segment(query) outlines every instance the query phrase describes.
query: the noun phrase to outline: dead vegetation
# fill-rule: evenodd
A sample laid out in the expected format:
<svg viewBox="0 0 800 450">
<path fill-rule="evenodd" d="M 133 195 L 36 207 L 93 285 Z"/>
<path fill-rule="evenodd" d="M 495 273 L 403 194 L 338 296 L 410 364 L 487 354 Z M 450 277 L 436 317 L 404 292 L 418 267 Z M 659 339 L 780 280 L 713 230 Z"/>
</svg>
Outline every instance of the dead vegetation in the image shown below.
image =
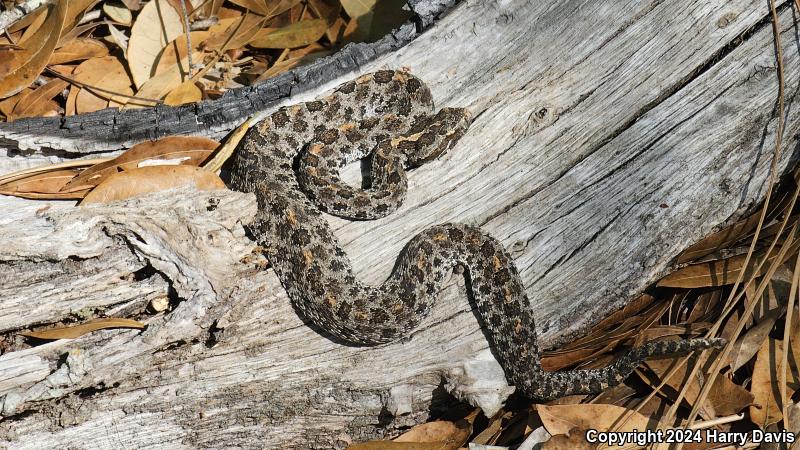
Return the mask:
<svg viewBox="0 0 800 450">
<path fill-rule="evenodd" d="M 519 398 L 489 419 L 473 408 L 456 408 L 442 420 L 420 425 L 395 440 L 354 444 L 351 449 L 458 449 L 470 442 L 470 448 L 492 445 L 524 449 L 593 448 L 584 441 L 587 430 L 608 431 L 657 430 L 688 433 L 674 448 L 782 448 L 770 442 L 721 443 L 705 430 L 783 433 L 800 433 L 800 307 L 797 303 L 800 275 L 800 211 L 797 204 L 800 174 L 778 185 L 774 167 L 770 193 L 759 211 L 689 247 L 677 260 L 677 269 L 623 309 L 599 322 L 588 335 L 544 356 L 545 369 L 605 366 L 619 349 L 649 340 L 691 336 L 721 336 L 730 342 L 725 349 L 682 358 L 648 361 L 624 384 L 596 396 L 575 396 L 536 406 Z M 100 4 L 61 1 L 8 27 L 0 52 L 0 95 L 4 96 L 0 109 L 6 120 L 53 114 L 76 114 L 109 107 L 142 107 L 157 103 L 178 104 L 213 98 L 245 81 L 254 83 L 330 51 L 346 39 L 364 39 L 364 15 L 370 15 L 368 2 L 281 1 L 277 7 L 250 1 L 209 1 L 196 5 L 177 0 L 153 0 L 143 4 L 133 1 Z M 175 137 L 141 144 L 113 159 L 85 160 L 0 177 L 0 193 L 30 198 L 112 201 L 163 187 L 191 182 L 217 188 L 216 171 L 239 139 L 231 136 L 224 145 L 207 139 Z M 774 161 L 778 160 L 784 116 L 781 43 L 776 41 L 778 75 L 781 80 L 777 104 L 778 125 Z M 31 331 L 30 336 L 43 339 L 74 337 L 77 330 L 70 328 Z M 162 23 L 162 41 L 144 35 L 144 19 Z M 88 324 L 79 330 L 88 333 L 103 326 Z M 642 448 L 635 441 L 621 448 Z"/>
</svg>

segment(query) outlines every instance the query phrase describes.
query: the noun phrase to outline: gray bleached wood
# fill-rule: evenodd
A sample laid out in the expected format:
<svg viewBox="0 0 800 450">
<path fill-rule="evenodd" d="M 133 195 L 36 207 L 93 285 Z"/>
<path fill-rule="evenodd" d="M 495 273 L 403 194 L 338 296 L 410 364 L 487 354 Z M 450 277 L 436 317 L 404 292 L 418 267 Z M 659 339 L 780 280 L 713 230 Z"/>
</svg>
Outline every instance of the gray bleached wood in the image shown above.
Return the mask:
<svg viewBox="0 0 800 450">
<path fill-rule="evenodd" d="M 664 273 L 677 253 L 723 223 L 739 216 L 763 197 L 773 140 L 776 82 L 771 30 L 764 3 L 751 1 L 699 2 L 465 2 L 407 46 L 359 69 L 359 73 L 406 66 L 430 85 L 438 106 L 468 106 L 478 118 L 454 151 L 410 174 L 409 196 L 401 210 L 384 220 L 354 223 L 328 217 L 360 276 L 375 283 L 387 276 L 401 248 L 419 231 L 438 222 L 459 221 L 482 226 L 511 249 L 533 302 L 543 343 L 548 347 L 579 335 L 594 321 L 621 306 Z M 147 331 L 104 331 L 73 341 L 55 343 L 0 355 L 0 387 L 7 418 L 0 423 L 0 444 L 11 447 L 194 448 L 200 447 L 327 448 L 385 435 L 422 420 L 448 400 L 447 388 L 458 391 L 458 371 L 488 347 L 456 276 L 427 319 L 407 340 L 374 348 L 345 347 L 327 340 L 303 324 L 292 309 L 274 273 L 238 261 L 253 245 L 237 231 L 252 213 L 252 197 L 233 193 L 195 194 L 185 191 L 163 197 L 152 196 L 98 212 L 47 212 L 0 224 L 0 238 L 28 222 L 45 230 L 23 247 L 30 253 L 9 258 L 7 248 L 17 241 L 0 241 L 0 259 L 13 266 L 36 260 L 37 240 L 47 255 L 84 251 L 46 238 L 61 225 L 93 230 L 88 248 L 133 273 L 150 263 L 177 293 L 171 313 L 150 318 Z M 793 106 L 800 72 L 791 12 L 783 1 L 781 11 L 787 82 L 787 125 L 781 171 L 795 154 L 799 114 Z M 350 72 L 290 100 L 304 101 L 355 75 Z M 29 295 L 20 290 L 19 317 L 39 301 L 32 285 Z M 94 215 L 114 218 L 112 227 L 80 225 Z M 130 285 L 157 296 L 163 284 L 142 285 L 144 279 Z M 197 212 L 165 219 L 167 205 Z M 186 255 L 202 255 L 208 245 L 217 257 L 195 260 Z M 220 208 L 203 212 L 211 196 L 219 199 Z M 214 225 L 221 235 L 209 239 L 203 227 Z M 45 321 L 64 318 L 61 310 L 43 316 Z M 24 323 L 12 318 L 4 331 Z"/>
</svg>

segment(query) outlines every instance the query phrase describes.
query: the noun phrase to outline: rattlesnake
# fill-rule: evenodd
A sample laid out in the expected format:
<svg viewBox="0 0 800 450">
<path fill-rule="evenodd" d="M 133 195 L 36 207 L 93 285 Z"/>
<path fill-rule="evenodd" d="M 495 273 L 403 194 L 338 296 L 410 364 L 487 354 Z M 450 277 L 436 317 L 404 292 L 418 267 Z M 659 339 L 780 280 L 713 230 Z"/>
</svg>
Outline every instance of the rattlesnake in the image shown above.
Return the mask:
<svg viewBox="0 0 800 450">
<path fill-rule="evenodd" d="M 418 79 L 402 71 L 380 71 L 340 85 L 329 97 L 280 109 L 248 132 L 231 166 L 232 188 L 256 194 L 259 210 L 250 230 L 266 253 L 295 307 L 313 323 L 329 334 L 352 344 L 373 345 L 403 337 L 426 316 L 447 275 L 457 264 L 463 266 L 476 306 L 496 356 L 510 381 L 527 397 L 543 400 L 579 393 L 594 393 L 622 381 L 644 358 L 723 346 L 723 339 L 696 339 L 652 342 L 630 350 L 605 369 L 543 372 L 531 307 L 517 269 L 503 245 L 477 227 L 456 223 L 433 226 L 416 235 L 404 249 L 390 277 L 380 286 L 365 285 L 356 278 L 348 259 L 319 210 L 358 220 L 387 216 L 401 204 L 407 187 L 405 169 L 417 167 L 452 147 L 467 130 L 472 118 L 465 109 L 445 108 L 435 114 L 430 90 Z M 371 184 L 364 189 L 352 187 L 339 179 L 339 168 L 368 155 L 371 159 Z"/>
</svg>

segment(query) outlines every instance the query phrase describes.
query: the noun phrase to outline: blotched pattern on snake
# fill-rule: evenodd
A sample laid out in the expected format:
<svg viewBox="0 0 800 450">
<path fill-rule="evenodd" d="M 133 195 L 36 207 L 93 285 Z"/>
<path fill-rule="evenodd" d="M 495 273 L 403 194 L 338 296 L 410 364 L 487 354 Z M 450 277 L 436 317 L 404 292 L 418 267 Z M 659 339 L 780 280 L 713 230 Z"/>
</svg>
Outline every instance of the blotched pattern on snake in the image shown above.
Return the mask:
<svg viewBox="0 0 800 450">
<path fill-rule="evenodd" d="M 403 337 L 425 317 L 441 288 L 446 275 L 458 264 L 464 267 L 467 282 L 494 352 L 509 379 L 525 396 L 542 400 L 580 393 L 594 393 L 622 381 L 644 358 L 721 346 L 722 339 L 699 339 L 653 342 L 630 350 L 605 369 L 550 372 L 542 370 L 532 310 L 522 282 L 513 261 L 500 242 L 476 227 L 453 223 L 434 226 L 421 232 L 408 243 L 389 278 L 379 286 L 365 285 L 355 277 L 348 258 L 319 211 L 361 220 L 387 216 L 401 204 L 407 187 L 405 171 L 434 158 L 454 145 L 467 129 L 472 119 L 465 109 L 445 108 L 435 114 L 430 90 L 418 79 L 401 71 L 380 71 L 340 85 L 329 97 L 280 109 L 248 132 L 232 165 L 232 188 L 257 194 L 259 211 L 251 230 L 262 247 L 294 304 L 309 320 L 332 335 L 354 344 L 369 345 L 383 343 Z M 367 156 L 372 160 L 367 188 L 357 188 L 340 181 L 339 168 Z"/>
</svg>

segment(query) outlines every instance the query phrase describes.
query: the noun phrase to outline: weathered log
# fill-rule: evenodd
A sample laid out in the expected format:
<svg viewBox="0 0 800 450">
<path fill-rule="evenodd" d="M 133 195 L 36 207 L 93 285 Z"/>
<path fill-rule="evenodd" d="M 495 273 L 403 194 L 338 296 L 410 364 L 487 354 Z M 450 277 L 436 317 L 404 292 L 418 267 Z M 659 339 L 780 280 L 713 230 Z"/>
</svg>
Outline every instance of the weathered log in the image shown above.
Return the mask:
<svg viewBox="0 0 800 450">
<path fill-rule="evenodd" d="M 161 105 L 151 108 L 119 110 L 114 108 L 68 117 L 41 117 L 0 124 L 0 145 L 15 151 L 34 149 L 46 154 L 106 152 L 128 146 L 144 140 L 179 134 L 203 135 L 220 137 L 247 119 L 260 112 L 274 109 L 278 101 L 317 87 L 322 83 L 357 69 L 378 57 L 398 49 L 415 39 L 439 17 L 451 8 L 456 0 L 415 0 L 408 5 L 414 13 L 410 20 L 375 43 L 351 43 L 336 53 L 255 85 L 228 91 L 220 99 L 175 107 Z"/>
<path fill-rule="evenodd" d="M 563 2 L 464 2 L 411 43 L 358 69 L 359 73 L 386 67 L 406 67 L 429 84 L 439 106 L 467 106 L 476 114 L 476 121 L 454 150 L 410 174 L 409 195 L 402 209 L 387 219 L 355 223 L 328 217 L 363 280 L 377 283 L 387 276 L 401 248 L 424 227 L 447 221 L 467 222 L 485 228 L 511 249 L 533 303 L 544 346 L 566 342 L 665 274 L 676 254 L 723 223 L 739 217 L 763 198 L 774 140 L 777 83 L 770 17 L 764 3 L 742 0 L 720 3 L 691 0 L 676 2 Z M 253 196 L 228 192 L 197 193 L 186 190 L 100 207 L 73 209 L 66 205 L 1 199 L 13 219 L 0 219 L 0 305 L 6 352 L 0 356 L 0 443 L 10 448 L 77 447 L 194 448 L 198 447 L 327 448 L 385 435 L 422 420 L 457 396 L 476 388 L 496 369 L 459 277 L 454 277 L 422 326 L 403 341 L 373 348 L 347 347 L 326 339 L 296 315 L 273 271 L 258 268 L 262 263 L 242 229 L 255 212 Z M 13 331 L 62 320 L 71 312 L 84 316 L 115 308 L 122 315 L 148 322 L 146 331 L 115 330 L 29 348 Z M 794 162 L 800 121 L 794 103 L 800 72 L 790 1 L 781 3 L 788 109 L 780 172 Z M 489 385 L 475 401 L 489 409 L 507 393 L 502 383 Z M 288 100 L 304 101 L 355 75 L 350 72 Z M 159 314 L 148 313 L 147 303 L 166 295 L 172 308 Z"/>
</svg>

